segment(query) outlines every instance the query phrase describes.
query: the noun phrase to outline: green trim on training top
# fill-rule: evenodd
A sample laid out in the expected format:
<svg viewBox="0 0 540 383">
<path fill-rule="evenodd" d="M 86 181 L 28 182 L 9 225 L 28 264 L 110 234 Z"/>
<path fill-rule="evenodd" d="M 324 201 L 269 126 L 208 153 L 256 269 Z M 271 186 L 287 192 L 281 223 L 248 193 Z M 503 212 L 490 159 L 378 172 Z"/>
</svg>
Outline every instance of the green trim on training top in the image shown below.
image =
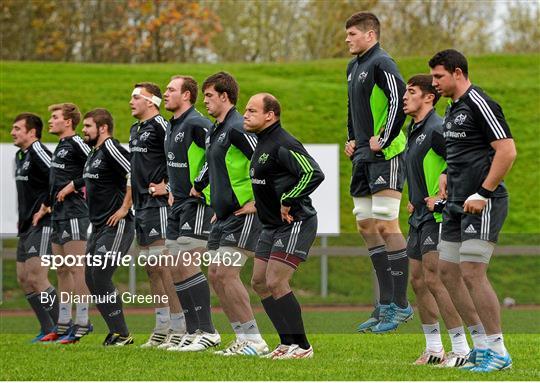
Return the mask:
<svg viewBox="0 0 540 383">
<path fill-rule="evenodd" d="M 205 163 L 205 149 L 200 147 L 193 141 L 190 145 L 187 152 L 188 160 L 189 171 L 190 175 L 189 178 L 192 185 L 194 184 L 194 181 L 198 176 Z M 209 205 L 211 200 L 210 197 L 210 185 L 208 185 L 202 192 L 205 198 L 206 203 Z"/>
<path fill-rule="evenodd" d="M 439 192 L 439 178 L 442 172 L 447 166 L 445 160 L 434 151 L 431 147 L 423 159 L 423 166 L 424 176 L 426 184 L 426 189 L 430 197 L 436 196 Z M 442 213 L 432 213 L 437 223 L 442 222 Z"/>
<path fill-rule="evenodd" d="M 372 92 L 370 96 L 370 105 L 373 121 L 373 135 L 379 135 L 386 125 L 388 116 L 388 98 L 382 89 L 375 84 L 372 89 Z M 401 130 L 399 134 L 390 145 L 382 150 L 386 160 L 390 159 L 404 151 L 406 144 L 406 139 L 404 134 Z"/>
<path fill-rule="evenodd" d="M 281 201 L 288 198 L 293 198 L 297 196 L 305 189 L 306 185 L 308 185 L 312 178 L 313 174 L 313 168 L 310 164 L 308 160 L 301 154 L 290 150 L 290 152 L 297 161 L 302 169 L 305 173 L 302 176 L 298 184 L 289 192 L 282 194 Z"/>
<path fill-rule="evenodd" d="M 244 154 L 244 153 L 234 146 L 232 144 L 228 149 L 225 156 L 225 164 L 226 166 L 230 184 L 238 202 L 239 206 L 243 206 L 248 202 L 254 200 L 254 197 L 251 182 L 249 175 L 250 161 Z"/>
</svg>

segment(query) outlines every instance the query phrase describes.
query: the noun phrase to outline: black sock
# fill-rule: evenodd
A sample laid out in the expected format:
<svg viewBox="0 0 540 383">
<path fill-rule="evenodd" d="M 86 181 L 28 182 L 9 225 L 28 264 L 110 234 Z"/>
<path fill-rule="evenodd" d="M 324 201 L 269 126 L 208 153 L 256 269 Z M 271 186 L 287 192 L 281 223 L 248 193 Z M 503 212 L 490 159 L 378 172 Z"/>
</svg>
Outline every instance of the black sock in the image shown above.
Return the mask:
<svg viewBox="0 0 540 383">
<path fill-rule="evenodd" d="M 57 293 L 54 287 L 52 285 L 44 291 L 47 293 L 47 302 L 43 302 L 42 304 L 48 313 L 52 321 L 56 326 L 58 320 L 59 314 L 59 305 Z"/>
<path fill-rule="evenodd" d="M 408 305 L 407 295 L 408 277 L 408 259 L 405 248 L 397 251 L 388 252 L 388 258 L 391 266 L 394 288 L 393 302 L 402 308 L 406 308 Z"/>
<path fill-rule="evenodd" d="M 379 246 L 368 249 L 372 263 L 374 267 L 377 277 L 380 297 L 379 298 L 379 304 L 389 305 L 392 301 L 394 293 L 394 281 L 391 272 L 391 266 L 384 245 Z"/>
<path fill-rule="evenodd" d="M 121 297 L 118 292 L 114 292 L 116 293 L 99 296 L 99 299 L 105 303 L 101 303 L 95 304 L 107 324 L 111 333 L 116 333 L 122 336 L 128 336 L 129 332 L 125 319 L 122 306 Z M 116 298 L 114 303 L 113 301 L 113 296 Z"/>
<path fill-rule="evenodd" d="M 287 324 L 294 343 L 299 345 L 303 349 L 308 349 L 310 346 L 305 333 L 301 312 L 301 308 L 292 291 L 280 298 L 275 300 L 276 307 Z"/>
<path fill-rule="evenodd" d="M 46 311 L 40 300 L 40 294 L 35 292 L 30 293 L 26 294 L 26 298 L 36 315 L 41 327 L 41 331 L 46 334 L 49 333 L 53 330 L 54 323 L 51 319 L 48 311 Z"/>
<path fill-rule="evenodd" d="M 210 333 L 214 333 L 215 329 L 212 321 L 210 301 L 210 288 L 207 280 L 204 274 L 201 272 L 193 276 L 182 282 L 183 285 L 189 283 L 189 287 L 187 289 L 191 297 L 198 319 L 198 329 Z"/>
<path fill-rule="evenodd" d="M 186 325 L 186 330 L 189 335 L 195 333 L 198 328 L 198 323 L 199 321 L 197 312 L 191 296 L 188 290 L 189 286 L 185 285 L 186 281 L 182 281 L 184 282 L 175 283 L 176 292 L 184 313 Z"/>
<path fill-rule="evenodd" d="M 279 335 L 280 339 L 280 343 L 284 345 L 290 345 L 294 342 L 290 335 L 290 331 L 288 328 L 287 324 L 278 309 L 276 302 L 272 296 L 269 297 L 261 300 L 261 302 L 267 314 L 274 326 Z"/>
</svg>

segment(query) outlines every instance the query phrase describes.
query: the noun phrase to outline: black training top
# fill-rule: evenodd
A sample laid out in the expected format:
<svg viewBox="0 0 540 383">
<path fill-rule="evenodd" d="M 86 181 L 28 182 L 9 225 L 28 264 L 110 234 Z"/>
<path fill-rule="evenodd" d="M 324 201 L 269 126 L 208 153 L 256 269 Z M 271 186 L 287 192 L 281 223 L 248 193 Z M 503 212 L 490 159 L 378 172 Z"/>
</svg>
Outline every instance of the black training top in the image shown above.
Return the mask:
<svg viewBox="0 0 540 383">
<path fill-rule="evenodd" d="M 51 153 L 48 148 L 39 141 L 36 141 L 25 150 L 18 150 L 15 157 L 15 177 L 18 201 L 18 235 L 27 231 L 32 225 L 33 215 L 39 211 L 42 203 L 47 204 L 49 196 L 49 174 L 51 163 Z M 48 214 L 39 223 L 47 225 L 50 223 L 50 215 Z"/>
<path fill-rule="evenodd" d="M 78 135 L 61 138 L 53 154 L 50 172 L 50 196 L 49 205 L 52 206 L 52 220 L 62 220 L 75 218 L 88 217 L 88 208 L 83 194 L 80 189 L 84 186 L 84 182 L 82 178 L 83 170 L 90 149 Z M 71 182 L 72 180 L 77 191 L 66 196 L 63 202 L 58 202 L 56 199 L 58 192 Z"/>
<path fill-rule="evenodd" d="M 122 205 L 126 191 L 127 176 L 130 172 L 130 155 L 128 151 L 121 146 L 119 142 L 111 138 L 107 138 L 99 147 L 93 149 L 88 157 L 85 167 L 83 176 L 87 191 L 87 198 L 89 210 L 89 219 L 94 226 L 98 227 L 106 223 L 109 217 L 115 213 Z"/>
<path fill-rule="evenodd" d="M 252 158 L 250 172 L 251 180 L 255 198 L 258 217 L 263 225 L 272 226 L 278 226 L 286 224 L 281 220 L 281 205 L 292 207 L 289 213 L 295 221 L 304 220 L 317 214 L 309 196 L 320 184 L 324 179 L 324 175 L 319 166 L 298 140 L 281 127 L 280 121 L 278 121 L 258 134 L 258 143 Z"/>
<path fill-rule="evenodd" d="M 167 169 L 164 145 L 165 136 L 169 123 L 159 114 L 145 121 L 135 123 L 130 130 L 130 137 L 129 146 L 131 154 L 131 176 L 133 203 L 135 209 L 143 209 L 147 208 L 167 206 L 168 196 L 152 197 L 149 193 L 149 183 L 159 183 L 167 179 Z"/>
<path fill-rule="evenodd" d="M 443 123 L 443 133 L 446 144 L 448 171 L 448 200 L 454 202 L 464 201 L 471 195 L 478 191 L 488 174 L 495 152 L 490 143 L 496 140 L 511 138 L 512 136 L 500 106 L 476 86 L 471 86 L 462 97 L 450 104 L 446 111 Z M 494 192 L 493 197 L 502 197 L 507 195 L 507 189 L 502 181 Z"/>
</svg>

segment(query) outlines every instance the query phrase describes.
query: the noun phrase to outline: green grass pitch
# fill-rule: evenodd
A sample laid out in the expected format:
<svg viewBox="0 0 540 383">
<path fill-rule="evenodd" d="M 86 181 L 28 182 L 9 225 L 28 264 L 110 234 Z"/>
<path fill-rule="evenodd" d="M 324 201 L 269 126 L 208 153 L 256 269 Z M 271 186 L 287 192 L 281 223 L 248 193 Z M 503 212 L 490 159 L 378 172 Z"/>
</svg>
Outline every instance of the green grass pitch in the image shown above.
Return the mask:
<svg viewBox="0 0 540 383">
<path fill-rule="evenodd" d="M 419 331 L 419 323 L 417 319 L 406 324 L 396 333 L 381 335 L 355 333 L 354 328 L 359 321 L 367 316 L 366 312 L 332 311 L 304 313 L 309 338 L 315 349 L 314 359 L 308 360 L 276 361 L 247 357 L 220 357 L 208 351 L 201 353 L 177 353 L 154 349 L 149 350 L 136 347 L 145 341 L 153 324 L 153 315 L 131 314 L 127 316 L 128 323 L 135 334 L 136 345 L 122 348 L 105 348 L 100 344 L 105 335 L 105 327 L 101 318 L 93 316 L 92 320 L 96 327 L 95 331 L 78 344 L 65 346 L 54 344 L 29 344 L 31 329 L 36 328 L 35 319 L 30 316 L 1 316 L 0 351 L 2 364 L 0 380 L 458 380 L 462 381 L 483 380 L 540 380 L 540 326 L 537 310 L 503 310 L 503 319 L 506 328 L 505 341 L 514 361 L 512 370 L 487 374 L 479 374 L 452 369 L 442 369 L 426 366 L 419 367 L 410 365 L 424 348 L 424 337 Z M 257 313 L 257 318 L 263 335 L 271 347 L 276 345 L 278 338 L 273 332 L 270 323 L 263 313 Z M 222 332 L 222 346 L 233 339 L 223 314 L 219 313 L 215 316 L 216 327 Z M 450 349 L 448 336 L 442 334 L 446 350 Z"/>
</svg>

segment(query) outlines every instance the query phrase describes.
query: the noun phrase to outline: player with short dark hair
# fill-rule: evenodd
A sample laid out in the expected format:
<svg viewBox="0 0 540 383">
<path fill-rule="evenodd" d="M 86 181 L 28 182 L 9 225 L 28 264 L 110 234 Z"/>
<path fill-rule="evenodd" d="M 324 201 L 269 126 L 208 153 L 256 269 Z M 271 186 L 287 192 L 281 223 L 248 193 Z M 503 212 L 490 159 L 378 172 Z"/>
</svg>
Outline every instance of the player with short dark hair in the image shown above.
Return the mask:
<svg viewBox="0 0 540 383">
<path fill-rule="evenodd" d="M 166 253 L 165 241 L 168 211 L 167 168 L 164 145 L 165 137 L 169 124 L 160 113 L 159 109 L 162 99 L 161 91 L 157 85 L 149 82 L 142 82 L 135 85 L 129 102 L 133 115 L 138 121 L 131 127 L 129 144 L 131 155 L 131 179 L 133 202 L 135 213 L 135 230 L 141 258 L 154 257 L 159 258 Z M 145 348 L 158 346 L 166 341 L 170 333 L 181 334 L 185 333 L 185 326 L 181 309 L 174 287 L 169 268 L 164 264 L 151 265 L 147 263 L 145 267 L 149 277 L 152 294 L 161 296 L 167 295 L 169 303 L 155 302 L 155 310 L 156 316 L 155 327 L 148 341 L 141 346 Z"/>
<path fill-rule="evenodd" d="M 32 113 L 22 113 L 14 118 L 11 133 L 14 144 L 19 148 L 15 157 L 15 178 L 18 202 L 18 216 L 17 235 L 19 239 L 17 250 L 17 261 L 16 268 L 18 282 L 25 293 L 26 297 L 40 324 L 40 332 L 31 342 L 38 342 L 46 335 L 52 332 L 58 318 L 58 302 L 56 290 L 48 280 L 48 268 L 41 265 L 41 256 L 51 255 L 50 237 L 51 229 L 50 214 L 43 216 L 39 221 L 33 222 L 34 215 L 39 211 L 41 204 L 47 201 L 49 190 L 49 174 L 51 159 L 51 153 L 40 141 L 43 124 L 40 117 Z"/>
<path fill-rule="evenodd" d="M 232 355 L 249 343 L 252 352 L 244 355 L 261 355 L 268 352 L 268 347 L 260 333 L 250 305 L 248 293 L 240 278 L 240 270 L 254 250 L 260 231 L 260 223 L 256 216 L 255 203 L 249 175 L 249 163 L 257 142 L 254 135 L 246 133 L 243 128 L 243 118 L 235 106 L 238 96 L 238 85 L 234 77 L 225 72 L 220 72 L 208 77 L 203 84 L 204 102 L 208 112 L 216 121 L 206 135 L 206 158 L 207 164 L 195 181 L 191 196 L 201 197 L 204 189 L 210 184 L 211 205 L 215 213 L 215 218 L 209 237 L 207 247 L 212 258 L 208 271 L 209 278 L 236 335 L 236 339 L 226 349 L 216 352 L 225 355 Z M 201 337 L 184 349 L 199 351 L 218 344 L 220 340 L 219 335 Z"/>
<path fill-rule="evenodd" d="M 191 76 L 172 76 L 164 94 L 165 108 L 173 114 L 165 136 L 165 148 L 167 156 L 167 167 L 169 186 L 169 202 L 171 206 L 167 223 L 166 245 L 171 255 L 179 258 L 178 264 L 170 267 L 178 297 L 182 305 L 186 326 L 186 335 L 171 334 L 166 342 L 157 347 L 174 351 L 178 351 L 192 343 L 195 338 L 204 334 L 212 334 L 216 332 L 211 319 L 210 290 L 208 282 L 197 261 L 206 249 L 206 244 L 211 227 L 212 210 L 209 205 L 209 189 L 203 190 L 202 198 L 196 198 L 189 195 L 195 178 L 197 177 L 205 163 L 205 135 L 212 125 L 209 119 L 203 116 L 194 107 L 197 95 L 197 82 Z"/>
<path fill-rule="evenodd" d="M 89 224 L 88 209 L 84 195 L 83 169 L 90 149 L 76 133 L 76 128 L 82 118 L 77 106 L 72 103 L 62 103 L 49 106 L 51 117 L 49 121 L 49 132 L 59 137 L 59 143 L 53 153 L 50 172 L 50 200 L 45 203 L 37 214 L 38 219 L 52 209 L 52 250 L 55 255 L 84 255 Z M 59 315 L 56 329 L 41 340 L 44 341 L 56 341 L 63 344 L 74 343 L 93 330 L 88 315 L 88 303 L 84 302 L 76 303 L 76 315 L 74 323 L 71 314 L 72 301 L 59 301 Z M 82 297 L 90 294 L 84 279 L 84 266 L 74 266 L 60 265 L 57 270 L 59 291 L 72 293 Z"/>
<path fill-rule="evenodd" d="M 484 372 L 506 369 L 512 367 L 512 360 L 504 344 L 500 318 L 500 304 L 487 276 L 487 268 L 500 232 L 508 212 L 508 193 L 503 180 L 510 170 L 516 155 L 516 148 L 511 133 L 500 106 L 469 80 L 467 60 L 464 55 L 452 48 L 436 53 L 429 62 L 434 86 L 441 95 L 451 99 L 443 121 L 443 134 L 446 145 L 447 176 L 442 174 L 440 190 L 448 201 L 443 212 L 443 221 L 439 253 L 439 266 L 441 277 L 462 317 L 460 303 L 460 291 L 455 285 L 463 277 L 486 334 L 486 349 L 475 348 L 469 358 L 471 371 Z"/>
<path fill-rule="evenodd" d="M 112 277 L 117 267 L 117 260 L 127 255 L 134 237 L 134 229 L 133 216 L 130 209 L 132 203 L 131 188 L 127 183 L 130 172 L 130 155 L 113 136 L 113 117 L 106 109 L 94 109 L 84 115 L 83 122 L 84 141 L 93 149 L 88 157 L 83 175 L 89 209 L 89 218 L 92 225 L 92 230 L 88 240 L 86 252 L 91 256 L 90 263 L 86 265 L 85 276 L 87 285 L 96 300 L 96 305 L 109 329 L 109 333 L 103 342 L 105 346 L 121 346 L 132 344 L 133 340 L 126 325 L 120 296 L 113 283 Z"/>
<path fill-rule="evenodd" d="M 281 108 L 278 100 L 272 94 L 262 93 L 251 97 L 247 104 L 244 116 L 244 127 L 246 131 L 257 135 L 258 143 L 251 161 L 250 174 L 259 218 L 263 226 L 256 249 L 252 281 L 252 286 L 260 297 L 264 308 L 280 337 L 280 344 L 267 357 L 273 359 L 301 359 L 313 357 L 313 349 L 306 337 L 300 306 L 289 284 L 292 277 L 300 263 L 305 261 L 317 232 L 317 216 L 309 195 L 324 181 L 324 176 L 319 166 L 298 140 L 282 128 L 280 120 Z"/>
<path fill-rule="evenodd" d="M 406 242 L 401 233 L 398 219 L 400 202 L 404 179 L 404 159 L 405 137 L 401 129 L 405 119 L 402 101 L 405 85 L 394 60 L 379 46 L 380 24 L 374 13 L 360 12 L 351 16 L 346 23 L 347 43 L 351 54 L 356 56 L 347 66 L 348 94 L 348 138 L 345 148 L 346 155 L 352 160 L 353 166 L 350 190 L 358 229 L 366 243 L 377 277 L 380 296 L 379 301 L 370 318 L 358 326 L 358 332 L 371 331 L 381 333 L 396 329 L 399 324 L 412 318 L 414 312 L 407 299 L 408 263 L 406 252 Z"/>
<path fill-rule="evenodd" d="M 411 273 L 411 284 L 416 296 L 422 327 L 426 340 L 426 347 L 422 355 L 416 360 L 415 365 L 437 364 L 447 367 L 458 367 L 466 361 L 470 351 L 462 321 L 445 287 L 438 276 L 438 255 L 437 248 L 442 219 L 441 208 L 437 208 L 437 212 L 433 212 L 435 204 L 442 206 L 443 199 L 439 192 L 439 177 L 446 168 L 445 158 L 446 154 L 445 144 L 442 132 L 442 119 L 436 114 L 434 107 L 440 95 L 432 85 L 432 76 L 423 74 L 414 76 L 409 79 L 404 97 L 404 112 L 413 118 L 408 128 L 408 141 L 406 150 L 407 176 L 409 199 L 408 209 L 411 214 L 409 218 L 409 231 L 407 252 L 409 257 Z M 458 286 L 461 290 L 460 294 L 464 302 L 468 296 L 469 315 L 463 318 L 469 326 L 475 346 L 482 335 L 474 335 L 474 329 L 480 322 L 465 285 L 462 281 Z M 446 354 L 443 347 L 438 319 L 439 311 L 448 330 L 453 350 Z"/>
</svg>

